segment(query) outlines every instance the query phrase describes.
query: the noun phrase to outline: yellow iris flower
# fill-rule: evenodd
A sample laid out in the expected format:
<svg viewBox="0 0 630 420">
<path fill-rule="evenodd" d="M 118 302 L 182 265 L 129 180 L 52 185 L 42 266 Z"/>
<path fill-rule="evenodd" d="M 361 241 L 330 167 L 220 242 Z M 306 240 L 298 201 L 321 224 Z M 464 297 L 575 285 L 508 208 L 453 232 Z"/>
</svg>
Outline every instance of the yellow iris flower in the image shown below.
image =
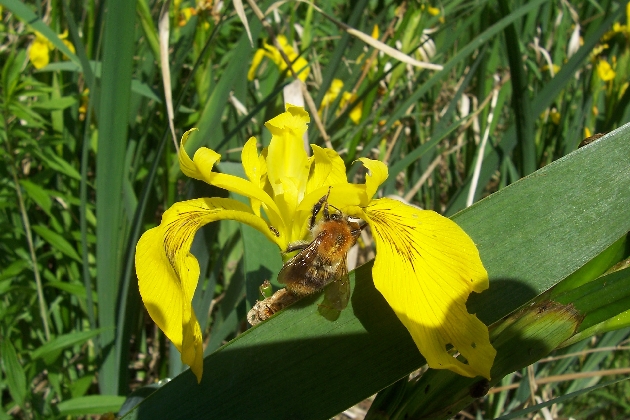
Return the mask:
<svg viewBox="0 0 630 420">
<path fill-rule="evenodd" d="M 49 64 L 50 58 L 50 52 L 55 46 L 43 35 L 39 32 L 35 31 L 35 39 L 32 43 L 29 50 L 29 59 L 34 67 L 39 70 Z M 67 39 L 68 35 L 68 31 L 66 29 L 59 37 L 65 45 L 69 48 L 71 52 L 75 53 L 75 49 L 72 43 Z M 67 58 L 64 54 L 64 59 L 68 59 Z"/>
<path fill-rule="evenodd" d="M 608 62 L 601 58 L 598 62 L 596 70 L 599 77 L 602 81 L 606 82 L 610 81 L 614 79 L 616 75 L 616 73 Z"/>
<path fill-rule="evenodd" d="M 264 57 L 268 58 L 277 65 L 281 72 L 286 70 L 288 67 L 285 61 L 276 47 L 265 42 L 263 48 L 257 50 L 253 58 L 252 63 L 248 72 L 248 80 L 252 81 L 256 76 L 256 72 Z M 292 68 L 297 73 L 297 77 L 301 80 L 305 82 L 310 72 L 310 68 L 307 61 L 304 57 L 299 55 L 289 43 L 284 35 L 278 35 L 276 38 L 282 49 L 292 64 Z"/>
<path fill-rule="evenodd" d="M 35 38 L 33 41 L 29 50 L 29 59 L 33 65 L 36 69 L 40 69 L 48 65 L 50 59 L 49 58 L 50 51 L 53 49 L 53 44 L 44 36 L 40 32 L 35 32 Z"/>
<path fill-rule="evenodd" d="M 490 343 L 488 329 L 476 316 L 468 313 L 465 304 L 471 291 L 480 292 L 488 288 L 488 277 L 474 243 L 456 223 L 432 211 L 421 210 L 389 198 L 374 199 L 375 194 L 388 175 L 387 166 L 382 162 L 366 158 L 359 159 L 369 172 L 364 184 L 348 183 L 344 162 L 334 150 L 312 145 L 313 155 L 308 157 L 302 145 L 302 139 L 310 120 L 307 112 L 301 107 L 287 105 L 287 111 L 265 123 L 272 135 L 270 146 L 259 154 L 256 139 L 251 137 L 242 150 L 242 162 L 247 179 L 212 171 L 221 155 L 203 146 L 190 158 L 185 149 L 185 144 L 192 130 L 183 135 L 179 155 L 180 169 L 188 176 L 249 198 L 250 206 L 229 198 L 200 198 L 176 203 L 165 212 L 160 225 L 145 232 L 137 244 L 135 262 L 141 296 L 150 316 L 180 351 L 183 362 L 189 365 L 200 382 L 203 369 L 202 334 L 191 304 L 199 276 L 199 263 L 189 252 L 194 235 L 204 224 L 223 219 L 237 220 L 256 228 L 283 251 L 292 243 L 309 237 L 308 224 L 314 204 L 330 190 L 329 203 L 350 216 L 361 218 L 370 226 L 376 245 L 376 256 L 373 268 L 373 282 L 410 333 L 430 367 L 450 369 L 469 378 L 478 375 L 488 378 L 496 352 Z M 452 356 L 456 349 L 468 362 L 463 363 Z"/>
</svg>

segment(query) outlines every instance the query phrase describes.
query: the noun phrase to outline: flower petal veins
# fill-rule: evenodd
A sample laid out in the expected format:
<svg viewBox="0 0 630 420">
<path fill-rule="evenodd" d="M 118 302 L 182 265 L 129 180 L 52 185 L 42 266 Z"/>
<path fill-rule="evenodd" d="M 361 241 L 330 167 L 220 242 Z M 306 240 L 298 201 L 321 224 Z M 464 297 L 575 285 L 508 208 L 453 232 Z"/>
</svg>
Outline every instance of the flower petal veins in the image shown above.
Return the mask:
<svg viewBox="0 0 630 420">
<path fill-rule="evenodd" d="M 371 228 L 376 244 L 376 256 L 373 271 L 374 284 L 383 295 L 398 317 L 408 330 L 431 368 L 446 368 L 468 377 L 480 375 L 490 379 L 490 370 L 496 352 L 490 343 L 487 327 L 474 315 L 468 313 L 465 304 L 470 291 L 480 292 L 488 287 L 488 277 L 479 257 L 478 251 L 473 242 L 456 223 L 432 211 L 418 209 L 395 200 L 384 198 L 373 201 L 365 210 L 366 219 Z M 453 357 L 447 350 L 452 347 L 466 359 L 466 364 Z"/>
</svg>

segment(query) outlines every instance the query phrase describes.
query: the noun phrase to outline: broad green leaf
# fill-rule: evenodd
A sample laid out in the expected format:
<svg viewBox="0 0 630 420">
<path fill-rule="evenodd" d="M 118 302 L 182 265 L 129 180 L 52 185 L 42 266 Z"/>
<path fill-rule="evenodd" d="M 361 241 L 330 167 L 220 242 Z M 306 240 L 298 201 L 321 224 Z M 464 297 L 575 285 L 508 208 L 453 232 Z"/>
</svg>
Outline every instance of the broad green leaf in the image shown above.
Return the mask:
<svg viewBox="0 0 630 420">
<path fill-rule="evenodd" d="M 81 263 L 81 259 L 75 248 L 62 236 L 55 232 L 42 225 L 32 226 L 33 230 L 55 249 L 75 260 Z"/>
<path fill-rule="evenodd" d="M 45 189 L 38 185 L 34 183 L 27 180 L 21 180 L 20 183 L 29 197 L 45 212 L 50 215 L 50 213 L 52 202 L 50 195 Z"/>
<path fill-rule="evenodd" d="M 124 166 L 128 140 L 128 122 L 130 118 L 131 86 L 136 40 L 133 35 L 135 28 L 135 2 L 126 0 L 110 0 L 107 4 L 107 11 L 104 17 L 103 54 L 99 114 L 97 118 L 99 126 L 99 141 L 96 159 L 96 210 L 98 223 L 96 228 L 97 244 L 96 264 L 98 268 L 96 281 L 99 304 L 98 319 L 99 327 L 103 328 L 99 342 L 104 349 L 111 346 L 111 350 L 104 353 L 98 376 L 101 393 L 118 395 L 123 386 L 118 380 L 127 372 L 127 353 L 121 354 L 123 346 L 116 344 L 115 328 L 117 324 L 117 307 L 126 307 L 127 301 L 118 302 L 119 286 L 123 264 L 124 226 L 122 192 L 124 183 L 123 179 L 130 169 Z"/>
<path fill-rule="evenodd" d="M 328 418 L 394 382 L 421 366 L 424 362 L 408 334 L 373 285 L 370 276 L 371 264 L 366 264 L 350 275 L 353 289 L 350 305 L 334 323 L 318 315 L 316 303 L 322 300 L 322 295 L 306 298 L 228 343 L 204 360 L 204 374 L 201 384 L 197 384 L 191 372 L 186 371 L 158 390 L 124 418 L 149 419 L 164 416 L 172 419 L 219 418 L 280 418 L 293 417 L 319 419 Z M 630 166 L 626 163 L 630 150 L 630 125 L 626 125 L 492 195 L 453 217 L 475 241 L 490 277 L 490 290 L 469 299 L 469 310 L 489 325 L 493 323 L 561 281 L 611 245 L 630 229 Z"/>
<path fill-rule="evenodd" d="M 0 347 L 2 355 L 1 356 L 3 368 L 6 376 L 5 379 L 11 396 L 20 407 L 24 407 L 26 396 L 28 391 L 27 387 L 25 371 L 19 360 L 15 349 L 9 340 L 3 339 Z"/>
<path fill-rule="evenodd" d="M 554 297 L 554 300 L 561 303 L 572 303 L 575 307 L 584 317 L 582 322 L 578 331 L 582 331 L 595 325 L 601 323 L 618 315 L 630 309 L 630 268 L 625 269 L 602 276 L 595 280 L 573 290 L 567 291 Z"/>
<path fill-rule="evenodd" d="M 36 102 L 33 104 L 33 108 L 52 111 L 65 109 L 73 105 L 77 102 L 77 98 L 65 96 L 67 97 L 61 97 L 59 98 Z"/>
<path fill-rule="evenodd" d="M 628 240 L 627 234 L 622 237 L 601 253 L 595 258 L 590 261 L 568 277 L 561 283 L 556 286 L 551 292 L 552 299 L 560 293 L 575 289 L 589 282 L 594 280 L 598 277 L 603 274 L 616 263 L 622 259 L 626 251 Z"/>
<path fill-rule="evenodd" d="M 72 416 L 105 414 L 111 412 L 117 412 L 125 401 L 125 397 L 120 396 L 98 395 L 90 395 L 71 399 L 60 402 L 57 406 L 60 415 L 65 416 Z"/>
</svg>

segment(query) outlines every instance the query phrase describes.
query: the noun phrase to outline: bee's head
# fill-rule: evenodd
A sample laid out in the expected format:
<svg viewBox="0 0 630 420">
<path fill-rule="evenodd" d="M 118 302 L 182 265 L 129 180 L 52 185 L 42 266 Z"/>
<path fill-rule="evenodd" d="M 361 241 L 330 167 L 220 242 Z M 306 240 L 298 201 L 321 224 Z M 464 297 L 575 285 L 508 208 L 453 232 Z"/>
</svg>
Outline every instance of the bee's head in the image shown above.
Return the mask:
<svg viewBox="0 0 630 420">
<path fill-rule="evenodd" d="M 348 217 L 347 222 L 350 227 L 352 236 L 356 239 L 360 236 L 361 232 L 367 225 L 367 223 L 363 220 L 358 218 Z"/>
</svg>

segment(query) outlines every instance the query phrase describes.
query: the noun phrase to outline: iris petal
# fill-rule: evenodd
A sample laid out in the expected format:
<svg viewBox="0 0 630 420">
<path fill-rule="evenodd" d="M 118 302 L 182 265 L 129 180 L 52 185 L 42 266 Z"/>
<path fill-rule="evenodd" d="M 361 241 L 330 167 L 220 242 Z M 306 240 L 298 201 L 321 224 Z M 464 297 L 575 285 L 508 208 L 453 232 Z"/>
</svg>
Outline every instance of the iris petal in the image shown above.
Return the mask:
<svg viewBox="0 0 630 420">
<path fill-rule="evenodd" d="M 490 371 L 496 352 L 490 343 L 487 327 L 474 315 L 468 314 L 465 303 L 471 291 L 479 292 L 488 288 L 488 278 L 474 243 L 459 226 L 450 220 L 432 211 L 420 210 L 391 199 L 384 198 L 372 201 L 365 209 L 366 220 L 370 226 L 376 243 L 376 256 L 373 272 L 374 283 L 410 333 L 414 341 L 431 368 L 446 368 L 468 377 L 480 375 L 490 379 Z M 467 365 L 455 358 L 447 351 L 452 346 L 466 359 Z"/>
<path fill-rule="evenodd" d="M 277 239 L 263 219 L 255 215 L 247 205 L 232 199 L 220 198 L 203 198 L 176 203 L 164 213 L 160 225 L 144 233 L 137 244 L 135 260 L 140 292 L 144 303 L 151 317 L 182 354 L 182 361 L 190 366 L 199 381 L 203 370 L 201 332 L 192 307 L 192 299 L 199 277 L 199 265 L 197 259 L 189 252 L 195 234 L 199 228 L 211 222 L 224 219 L 236 220 L 247 224 L 259 230 L 273 242 Z"/>
<path fill-rule="evenodd" d="M 272 225 L 281 235 L 274 240 L 282 249 L 286 246 L 288 239 L 285 234 L 287 231 L 281 212 L 276 203 L 263 189 L 249 180 L 232 175 L 214 172 L 212 170 L 214 166 L 220 159 L 220 155 L 214 151 L 205 147 L 201 147 L 196 151 L 193 159 L 190 158 L 185 149 L 185 145 L 192 131 L 197 129 L 193 129 L 188 131 L 182 136 L 179 157 L 180 167 L 183 173 L 192 178 L 200 180 L 214 186 L 239 194 L 248 198 L 258 200 L 264 204 L 266 213 Z"/>
<path fill-rule="evenodd" d="M 377 160 L 373 160 L 368 158 L 359 158 L 358 160 L 362 162 L 365 167 L 369 170 L 369 174 L 366 175 L 366 192 L 368 200 L 371 200 L 374 196 L 379 187 L 388 177 L 388 170 L 387 165 Z"/>
<path fill-rule="evenodd" d="M 257 149 L 257 140 L 252 136 L 246 143 L 243 148 L 241 156 L 242 165 L 246 175 L 252 183 L 262 189 L 264 186 L 264 182 L 262 182 L 263 174 L 264 169 L 266 173 L 266 168 L 264 159 L 260 159 Z M 252 209 L 256 215 L 260 216 L 260 208 L 261 204 L 260 200 L 251 197 L 250 202 Z"/>
<path fill-rule="evenodd" d="M 346 167 L 343 161 L 336 151 L 331 149 L 323 148 L 313 144 L 311 146 L 313 151 L 313 155 L 310 160 L 310 173 L 306 189 L 307 193 L 323 186 L 327 186 L 347 183 Z"/>
<path fill-rule="evenodd" d="M 287 104 L 287 111 L 268 121 L 265 125 L 273 135 L 267 154 L 267 176 L 274 193 L 274 205 L 281 209 L 282 219 L 287 222 L 292 222 L 292 216 L 298 202 L 303 199 L 309 175 L 309 161 L 301 141 L 307 128 L 307 124 L 310 120 L 307 112 L 302 108 Z"/>
</svg>

